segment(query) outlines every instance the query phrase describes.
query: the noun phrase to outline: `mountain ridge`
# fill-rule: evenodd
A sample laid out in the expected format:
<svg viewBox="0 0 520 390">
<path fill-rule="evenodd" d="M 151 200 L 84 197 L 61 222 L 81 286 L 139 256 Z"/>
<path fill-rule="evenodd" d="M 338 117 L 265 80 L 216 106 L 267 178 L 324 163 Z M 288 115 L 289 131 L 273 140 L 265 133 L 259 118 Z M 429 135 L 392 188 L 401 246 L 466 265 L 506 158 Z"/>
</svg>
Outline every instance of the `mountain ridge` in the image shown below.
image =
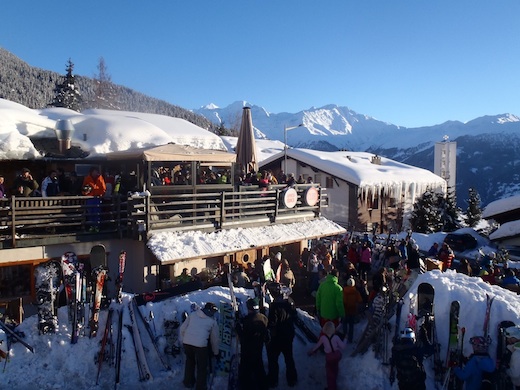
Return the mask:
<svg viewBox="0 0 520 390">
<path fill-rule="evenodd" d="M 477 189 L 484 205 L 499 198 L 520 194 L 520 117 L 509 113 L 483 116 L 466 122 L 452 120 L 439 124 L 414 128 L 408 128 L 381 121 L 367 115 L 360 114 L 347 107 L 342 107 L 332 104 L 300 111 L 293 114 L 284 112 L 276 114 L 246 101 L 237 101 L 226 107 L 206 106 L 194 111 L 211 120 L 222 120 L 231 122 L 231 127 L 239 128 L 242 108 L 246 105 L 251 108 L 253 123 L 257 137 L 284 141 L 284 126 L 292 127 L 302 123 L 304 127 L 297 127 L 287 132 L 287 143 L 292 147 L 331 151 L 343 149 L 369 152 L 433 171 L 435 143 L 448 139 L 457 142 L 457 205 L 465 210 L 469 188 Z"/>
</svg>

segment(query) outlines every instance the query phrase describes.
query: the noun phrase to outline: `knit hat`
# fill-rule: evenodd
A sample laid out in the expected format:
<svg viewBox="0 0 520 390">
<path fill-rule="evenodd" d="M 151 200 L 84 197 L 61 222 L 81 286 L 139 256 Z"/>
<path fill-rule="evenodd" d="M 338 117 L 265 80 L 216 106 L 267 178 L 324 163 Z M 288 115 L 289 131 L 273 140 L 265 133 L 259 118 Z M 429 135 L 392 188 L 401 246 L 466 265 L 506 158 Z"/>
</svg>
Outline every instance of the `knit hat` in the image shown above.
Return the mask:
<svg viewBox="0 0 520 390">
<path fill-rule="evenodd" d="M 346 285 L 350 287 L 354 287 L 355 286 L 355 282 L 354 278 L 351 277 L 347 279 L 346 284 Z"/>
<path fill-rule="evenodd" d="M 276 259 L 280 260 L 282 259 L 282 255 L 281 252 L 277 252 L 275 256 L 276 258 Z"/>
</svg>

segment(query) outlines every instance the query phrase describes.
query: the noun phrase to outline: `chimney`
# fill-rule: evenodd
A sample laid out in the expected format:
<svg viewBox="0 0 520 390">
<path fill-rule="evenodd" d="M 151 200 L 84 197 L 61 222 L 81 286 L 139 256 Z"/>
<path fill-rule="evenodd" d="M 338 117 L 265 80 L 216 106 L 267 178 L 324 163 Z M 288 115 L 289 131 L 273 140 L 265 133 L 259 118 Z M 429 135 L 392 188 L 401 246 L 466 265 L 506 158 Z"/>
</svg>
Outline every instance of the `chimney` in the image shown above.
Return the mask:
<svg viewBox="0 0 520 390">
<path fill-rule="evenodd" d="M 59 150 L 60 154 L 64 154 L 68 150 L 71 148 L 71 140 L 74 129 L 73 125 L 71 121 L 67 119 L 61 119 L 56 122 L 55 129 L 56 134 L 58 141 Z"/>
</svg>

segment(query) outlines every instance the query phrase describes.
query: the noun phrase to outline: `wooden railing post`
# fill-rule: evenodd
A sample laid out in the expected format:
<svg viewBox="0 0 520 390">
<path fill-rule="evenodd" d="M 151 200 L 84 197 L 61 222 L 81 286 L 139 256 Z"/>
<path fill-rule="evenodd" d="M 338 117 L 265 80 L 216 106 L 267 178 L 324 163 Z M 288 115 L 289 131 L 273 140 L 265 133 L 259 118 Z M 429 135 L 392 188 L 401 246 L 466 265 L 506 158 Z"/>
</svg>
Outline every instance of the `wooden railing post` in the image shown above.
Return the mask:
<svg viewBox="0 0 520 390">
<path fill-rule="evenodd" d="M 276 194 L 275 207 L 274 214 L 272 222 L 276 222 L 278 215 L 279 211 L 280 195 L 280 190 L 278 187 L 276 190 Z"/>
<path fill-rule="evenodd" d="M 225 193 L 223 190 L 220 194 L 220 209 L 219 228 L 221 229 L 223 227 L 225 219 Z"/>
<path fill-rule="evenodd" d="M 15 206 L 15 199 L 17 198 L 13 195 L 11 198 L 11 225 L 12 223 L 11 229 L 12 243 L 12 247 L 15 248 L 16 246 L 16 224 L 15 211 L 16 213 Z"/>
</svg>

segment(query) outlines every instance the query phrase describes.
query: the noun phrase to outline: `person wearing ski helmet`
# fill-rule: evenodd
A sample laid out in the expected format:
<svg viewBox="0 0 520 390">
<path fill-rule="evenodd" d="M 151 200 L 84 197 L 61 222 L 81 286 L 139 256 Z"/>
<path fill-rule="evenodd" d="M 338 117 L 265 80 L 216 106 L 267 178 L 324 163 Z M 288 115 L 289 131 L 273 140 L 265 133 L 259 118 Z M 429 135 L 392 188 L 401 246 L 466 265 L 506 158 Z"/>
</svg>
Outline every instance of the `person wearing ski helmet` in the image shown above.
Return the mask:
<svg viewBox="0 0 520 390">
<path fill-rule="evenodd" d="M 425 382 L 426 378 L 426 374 L 423 365 L 424 356 L 423 349 L 418 346 L 415 333 L 412 328 L 407 327 L 400 332 L 399 337 L 394 344 L 392 348 L 391 365 L 396 368 L 397 374 L 398 386 L 400 390 L 426 390 Z"/>
<path fill-rule="evenodd" d="M 268 287 L 271 294 L 274 300 L 269 306 L 268 317 L 268 323 L 270 339 L 267 345 L 268 369 L 268 381 L 270 387 L 276 387 L 278 383 L 279 370 L 278 359 L 280 354 L 284 355 L 287 382 L 290 387 L 296 386 L 297 380 L 297 373 L 293 353 L 293 341 L 295 334 L 295 325 L 297 314 L 294 302 L 289 296 L 290 289 L 282 287 L 279 283 L 270 283 Z"/>
<path fill-rule="evenodd" d="M 240 340 L 241 350 L 239 368 L 239 384 L 242 389 L 251 389 L 264 390 L 268 389 L 267 377 L 262 357 L 264 344 L 268 342 L 269 337 L 268 328 L 268 320 L 266 316 L 259 312 L 259 304 L 257 299 L 249 298 L 246 302 L 248 313 L 245 317 L 236 323 L 236 330 Z"/>
<path fill-rule="evenodd" d="M 465 382 L 465 390 L 477 390 L 484 389 L 483 385 L 489 384 L 487 378 L 495 371 L 495 363 L 489 355 L 488 350 L 491 340 L 489 336 L 475 336 L 470 339 L 470 343 L 473 349 L 473 353 L 464 367 L 457 367 L 453 370 L 456 377 Z"/>
<path fill-rule="evenodd" d="M 206 390 L 207 386 L 207 379 L 210 354 L 210 348 L 213 355 L 217 356 L 219 352 L 219 330 L 218 325 L 214 318 L 214 314 L 219 311 L 215 304 L 211 302 L 207 302 L 203 309 L 197 309 L 190 314 L 182 324 L 179 330 L 179 338 L 184 348 L 186 359 L 183 382 L 184 386 L 190 388 L 195 386 L 195 390 Z"/>
</svg>

